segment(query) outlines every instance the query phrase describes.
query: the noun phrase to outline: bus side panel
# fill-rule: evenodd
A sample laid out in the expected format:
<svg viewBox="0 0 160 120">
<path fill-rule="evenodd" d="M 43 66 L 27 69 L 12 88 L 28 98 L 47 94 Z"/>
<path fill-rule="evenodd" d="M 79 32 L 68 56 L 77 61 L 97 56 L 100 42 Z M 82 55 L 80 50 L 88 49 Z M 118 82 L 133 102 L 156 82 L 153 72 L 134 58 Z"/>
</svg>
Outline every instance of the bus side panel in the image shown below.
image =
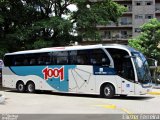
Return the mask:
<svg viewBox="0 0 160 120">
<path fill-rule="evenodd" d="M 116 94 L 121 94 L 122 92 L 122 81 L 121 76 L 120 78 L 117 74 L 115 77 L 117 87 L 116 92 Z"/>
<path fill-rule="evenodd" d="M 28 81 L 33 81 L 35 85 L 35 89 L 40 90 L 53 90 L 53 88 L 49 86 L 46 82 L 47 81 L 45 81 L 41 78 L 35 75 L 20 76 L 13 73 L 10 68 L 6 67 L 4 67 L 3 70 L 3 80 L 2 84 L 3 82 L 3 87 L 10 88 L 16 88 L 16 84 L 19 80 L 23 81 L 24 85 L 25 83 L 25 86 Z"/>
<path fill-rule="evenodd" d="M 26 85 L 28 81 L 33 81 L 37 90 L 50 90 L 62 92 L 68 92 L 68 84 L 69 78 L 68 73 L 69 69 L 75 68 L 75 65 L 67 66 L 58 65 L 56 66 L 51 65 L 49 66 L 16 66 L 8 68 L 6 66 L 4 69 L 3 75 L 4 83 L 4 87 L 15 88 L 16 88 L 16 84 L 18 80 L 22 80 L 24 83 Z"/>
<path fill-rule="evenodd" d="M 14 75 L 10 70 L 8 67 L 3 67 L 2 72 L 2 76 L 3 74 L 2 79 L 2 86 L 8 88 L 15 88 L 15 84 L 13 83 L 15 83 L 14 79 Z"/>
<path fill-rule="evenodd" d="M 105 83 L 109 83 L 113 85 L 115 88 L 115 94 L 120 94 L 121 90 L 120 92 L 120 88 L 119 90 L 118 87 L 116 77 L 115 75 L 97 75 L 96 78 L 96 93 L 99 94 L 100 94 L 100 90 L 101 86 Z"/>
<path fill-rule="evenodd" d="M 138 84 L 135 84 L 135 94 L 138 95 L 142 95 L 146 94 L 152 90 L 152 87 L 151 86 L 149 87 L 142 86 L 140 83 L 136 83 Z"/>
<path fill-rule="evenodd" d="M 128 95 L 134 95 L 135 93 L 135 82 L 132 82 L 121 77 L 122 76 L 118 76 L 116 77 L 117 81 L 118 84 L 117 84 L 119 88 L 119 92 L 120 90 L 119 94 Z"/>
<path fill-rule="evenodd" d="M 76 68 L 69 71 L 69 92 L 83 93 L 88 94 L 96 94 L 95 91 L 95 76 L 93 74 L 93 66 L 82 65 L 78 65 Z"/>
</svg>

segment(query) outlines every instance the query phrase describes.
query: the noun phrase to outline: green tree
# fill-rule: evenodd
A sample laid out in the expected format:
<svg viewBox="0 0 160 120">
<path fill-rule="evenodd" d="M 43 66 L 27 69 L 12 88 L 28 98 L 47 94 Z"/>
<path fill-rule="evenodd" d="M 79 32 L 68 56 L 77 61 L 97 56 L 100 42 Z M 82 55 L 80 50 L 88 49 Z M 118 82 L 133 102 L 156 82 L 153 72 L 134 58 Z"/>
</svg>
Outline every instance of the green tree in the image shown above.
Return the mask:
<svg viewBox="0 0 160 120">
<path fill-rule="evenodd" d="M 160 22 L 155 18 L 153 19 L 141 26 L 141 31 L 142 31 L 138 37 L 134 39 L 129 40 L 129 45 L 140 51 L 146 55 L 148 57 L 154 58 L 158 60 L 159 62 L 160 60 L 160 48 L 158 47 L 160 44 Z"/>
<path fill-rule="evenodd" d="M 77 24 L 77 25 L 76 29 L 81 36 L 86 39 L 88 38 L 93 40 L 98 37 L 99 37 L 98 34 L 99 33 L 96 27 L 96 25 L 106 25 L 110 22 L 108 21 L 112 21 L 116 23 L 118 19 L 126 9 L 122 6 L 116 3 L 111 0 L 100 0 L 100 2 L 91 2 L 84 0 L 77 0 L 77 3 L 78 11 L 73 13 L 73 23 L 76 22 Z"/>
<path fill-rule="evenodd" d="M 70 41 L 80 41 L 83 37 L 91 38 L 95 35 L 97 30 L 96 25 L 100 24 L 104 24 L 104 25 L 108 23 L 108 21 L 112 21 L 116 22 L 118 18 L 122 13 L 125 9 L 111 0 L 103 0 L 96 2 L 92 2 L 92 0 L 1 0 L 0 3 L 0 41 L 1 47 L 7 49 L 8 52 L 14 51 L 30 49 L 34 49 L 44 47 L 57 46 L 62 45 L 66 45 L 70 43 Z M 69 7 L 71 5 L 77 5 L 77 10 L 75 11 L 70 10 Z M 87 8 L 87 6 L 88 5 L 91 7 Z"/>
</svg>

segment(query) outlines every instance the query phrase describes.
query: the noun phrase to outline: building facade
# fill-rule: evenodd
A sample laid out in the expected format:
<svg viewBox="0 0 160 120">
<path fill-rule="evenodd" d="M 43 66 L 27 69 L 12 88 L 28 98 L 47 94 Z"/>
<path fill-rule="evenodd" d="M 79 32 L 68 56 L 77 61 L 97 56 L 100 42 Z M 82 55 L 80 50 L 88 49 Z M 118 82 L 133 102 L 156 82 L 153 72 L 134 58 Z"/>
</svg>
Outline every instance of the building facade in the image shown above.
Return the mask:
<svg viewBox="0 0 160 120">
<path fill-rule="evenodd" d="M 119 21 L 118 24 L 111 22 L 107 25 L 106 26 L 98 25 L 97 27 L 100 31 L 102 39 L 102 41 L 108 43 L 108 42 L 117 43 L 122 43 L 127 44 L 128 39 L 138 36 L 141 31 L 140 28 L 140 26 L 147 22 L 151 19 L 154 18 L 158 18 L 156 19 L 160 20 L 160 0 L 113 0 L 116 2 L 128 8 L 128 11 L 124 12 L 123 16 L 117 21 Z"/>
</svg>

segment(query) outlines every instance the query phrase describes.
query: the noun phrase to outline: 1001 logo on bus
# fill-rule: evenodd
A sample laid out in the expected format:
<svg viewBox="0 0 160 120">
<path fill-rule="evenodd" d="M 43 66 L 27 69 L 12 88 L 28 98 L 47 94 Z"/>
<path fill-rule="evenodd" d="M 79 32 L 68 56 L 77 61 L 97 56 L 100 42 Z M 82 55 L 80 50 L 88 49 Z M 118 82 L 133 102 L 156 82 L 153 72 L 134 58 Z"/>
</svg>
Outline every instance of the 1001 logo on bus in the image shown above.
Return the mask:
<svg viewBox="0 0 160 120">
<path fill-rule="evenodd" d="M 59 68 L 53 68 L 55 69 L 49 68 L 48 67 L 48 66 L 42 70 L 42 72 L 44 75 L 44 79 L 47 80 L 49 79 L 47 78 L 60 78 L 60 81 L 63 81 L 64 79 L 64 66 L 58 69 Z"/>
</svg>

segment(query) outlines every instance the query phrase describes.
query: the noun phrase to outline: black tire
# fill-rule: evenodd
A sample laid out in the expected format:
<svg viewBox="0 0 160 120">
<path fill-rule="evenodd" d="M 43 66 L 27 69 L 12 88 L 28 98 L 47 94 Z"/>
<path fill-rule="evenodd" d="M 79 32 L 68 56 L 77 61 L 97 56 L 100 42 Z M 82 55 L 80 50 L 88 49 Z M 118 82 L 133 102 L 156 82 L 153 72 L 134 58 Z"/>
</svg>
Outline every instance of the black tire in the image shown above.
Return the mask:
<svg viewBox="0 0 160 120">
<path fill-rule="evenodd" d="M 19 93 L 20 91 L 21 93 L 25 91 L 25 86 L 23 82 L 18 82 L 16 86 L 16 87 Z"/>
<path fill-rule="evenodd" d="M 115 94 L 115 90 L 113 86 L 109 84 L 106 84 L 102 86 L 101 91 L 101 96 L 105 98 L 109 98 L 107 99 L 113 98 L 113 97 Z"/>
<path fill-rule="evenodd" d="M 26 88 L 27 92 L 30 93 L 34 93 L 35 91 L 35 84 L 32 82 L 28 82 Z"/>
</svg>

